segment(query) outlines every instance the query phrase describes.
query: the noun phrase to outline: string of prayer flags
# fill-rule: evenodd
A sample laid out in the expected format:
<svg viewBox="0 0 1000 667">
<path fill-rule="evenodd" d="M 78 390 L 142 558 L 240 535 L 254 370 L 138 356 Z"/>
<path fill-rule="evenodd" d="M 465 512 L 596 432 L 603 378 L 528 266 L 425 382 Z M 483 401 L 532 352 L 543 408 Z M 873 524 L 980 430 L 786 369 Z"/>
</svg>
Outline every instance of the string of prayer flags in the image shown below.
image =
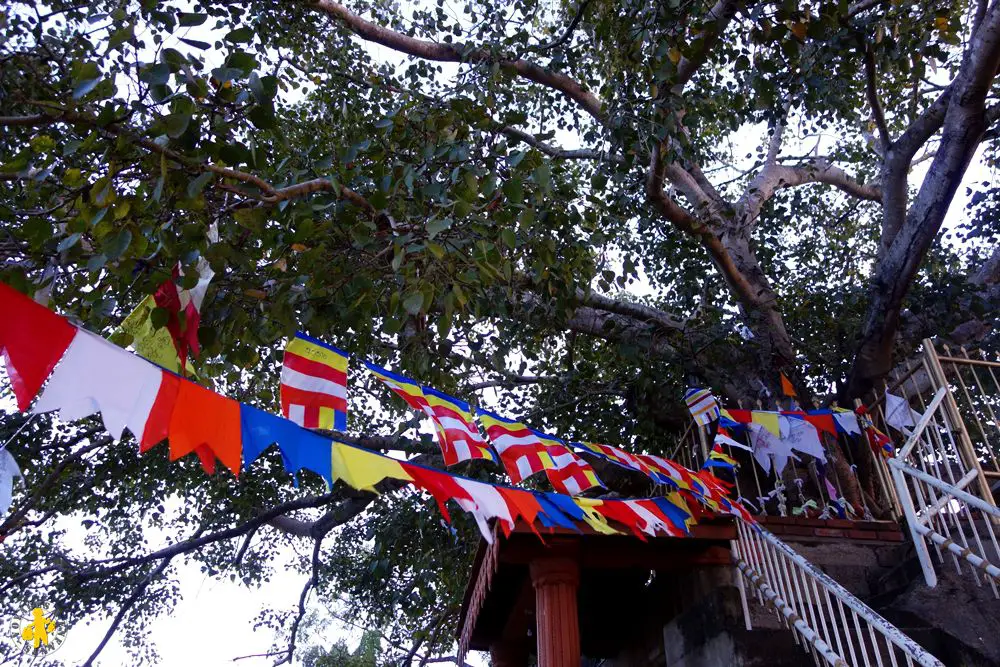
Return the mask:
<svg viewBox="0 0 1000 667">
<path fill-rule="evenodd" d="M 424 412 L 427 406 L 427 400 L 420 384 L 410 379 L 369 362 L 364 361 L 366 368 L 413 409 L 419 411 Z"/>
<path fill-rule="evenodd" d="M 692 415 L 696 422 L 703 425 L 707 425 L 716 420 L 720 417 L 720 410 L 715 398 L 709 390 L 690 387 L 685 393 L 685 401 Z"/>
<path fill-rule="evenodd" d="M 11 505 L 13 496 L 13 487 L 14 479 L 23 477 L 17 462 L 9 451 L 5 448 L 0 450 L 0 517 L 5 516 Z"/>
<path fill-rule="evenodd" d="M 450 466 L 463 461 L 478 459 L 484 459 L 496 462 L 496 457 L 492 449 L 482 436 L 474 421 L 472 408 L 465 402 L 424 385 L 422 388 L 426 403 L 424 409 L 434 422 L 445 465 Z"/>
<path fill-rule="evenodd" d="M 714 442 L 715 445 L 724 445 L 748 451 L 752 451 L 752 448 L 737 441 L 731 436 L 730 432 L 720 426 L 715 437 Z"/>
<path fill-rule="evenodd" d="M 479 432 L 473 418 L 473 409 L 465 402 L 366 361 L 367 369 L 406 402 L 408 406 L 425 414 L 432 420 L 445 465 L 450 466 L 462 461 L 482 459 L 496 462 L 496 457 L 492 449 Z"/>
<path fill-rule="evenodd" d="M 198 456 L 206 473 L 214 475 L 216 458 L 236 476 L 240 474 L 242 456 L 242 444 L 240 410 L 239 403 L 192 382 L 182 379 L 179 383 L 168 428 L 169 454 L 171 462 L 193 452 Z"/>
<path fill-rule="evenodd" d="M 90 332 L 79 330 L 72 339 L 61 360 L 50 375 L 49 380 L 32 410 L 36 414 L 58 410 L 61 420 L 74 421 L 99 412 L 106 430 L 116 440 L 120 440 L 126 427 L 138 440 L 143 436 L 148 418 L 160 388 L 163 371 L 137 356 L 122 353 L 121 348 Z"/>
<path fill-rule="evenodd" d="M 331 446 L 331 457 L 332 461 L 331 474 L 334 480 L 341 480 L 354 489 L 376 493 L 375 486 L 387 478 L 411 483 L 412 479 L 401 461 L 365 449 L 334 441 Z"/>
<path fill-rule="evenodd" d="M 695 517 L 682 496 L 675 492 L 661 498 L 592 501 L 558 493 L 540 493 L 492 484 L 422 467 L 326 437 L 282 418 L 232 400 L 156 366 L 92 334 L 71 326 L 65 319 L 42 309 L 24 296 L 0 284 L 0 311 L 27 313 L 15 325 L 22 333 L 0 321 L 0 345 L 4 346 L 9 374 L 21 377 L 19 401 L 27 407 L 49 377 L 35 411 L 59 410 L 62 417 L 73 420 L 99 411 L 108 431 L 118 439 L 127 428 L 138 439 L 141 453 L 166 440 L 171 461 L 194 452 L 211 475 L 219 461 L 236 476 L 272 445 L 277 446 L 285 469 L 295 475 L 305 469 L 320 475 L 330 484 L 339 480 L 358 490 L 376 491 L 387 479 L 414 486 L 432 495 L 447 517 L 446 503 L 451 499 L 473 516 L 487 540 L 492 539 L 491 520 L 507 532 L 520 520 L 537 530 L 536 526 L 579 530 L 585 525 L 598 532 L 619 532 L 618 524 L 637 534 L 683 535 Z M 724 488 L 717 482 L 657 457 L 647 457 L 665 477 L 691 489 L 692 496 L 707 507 L 728 507 Z M 575 490 L 570 484 L 582 471 L 591 484 L 597 480 L 586 476 L 589 466 L 569 451 L 561 440 L 518 425 L 540 444 L 542 453 L 556 464 L 548 471 L 564 475 L 563 488 Z M 0 506 L 8 506 L 10 481 L 20 473 L 9 452 L 0 447 Z M 23 382 L 26 368 L 32 381 Z"/>
<path fill-rule="evenodd" d="M 856 414 L 850 411 L 841 409 L 835 409 L 832 415 L 838 430 L 842 433 L 850 435 L 861 435 L 862 433 L 858 422 L 858 418 Z"/>
<path fill-rule="evenodd" d="M 282 414 L 291 421 L 306 428 L 342 431 L 347 431 L 347 387 L 348 353 L 298 331 L 285 347 L 280 382 L 280 395 Z"/>
<path fill-rule="evenodd" d="M 590 453 L 616 464 L 622 467 L 642 473 L 656 480 L 656 473 L 637 456 L 613 446 L 589 442 L 575 442 L 570 445 L 578 451 Z"/>
<path fill-rule="evenodd" d="M 117 333 L 125 334 L 130 339 L 129 343 L 138 355 L 169 371 L 190 377 L 199 377 L 190 359 L 185 359 L 183 369 L 174 341 L 167 327 L 155 327 L 152 320 L 152 311 L 158 307 L 153 295 L 149 295 L 122 321 Z"/>
<path fill-rule="evenodd" d="M 836 438 L 837 434 L 837 429 L 832 410 L 819 409 L 806 413 L 803 418 L 812 425 L 819 431 L 828 433 Z"/>
<path fill-rule="evenodd" d="M 737 462 L 731 457 L 724 452 L 719 444 L 714 444 L 704 464 L 703 468 L 723 468 L 732 470 L 737 466 Z"/>
<path fill-rule="evenodd" d="M 776 436 L 781 436 L 781 430 L 779 420 L 779 415 L 777 412 L 756 410 L 752 412 L 752 423 L 761 425 Z"/>
<path fill-rule="evenodd" d="M 332 487 L 334 481 L 332 477 L 332 447 L 329 439 L 319 434 L 302 428 L 293 422 L 242 403 L 240 416 L 241 420 L 243 469 L 247 469 L 261 454 L 273 444 L 279 451 L 285 470 L 293 474 L 296 486 L 300 471 L 307 470 L 323 477 L 328 487 Z"/>
<path fill-rule="evenodd" d="M 856 411 L 860 426 L 864 432 L 869 445 L 873 452 L 887 458 L 895 456 L 895 449 L 890 437 L 876 428 L 867 411 L 864 406 L 859 406 Z"/>
</svg>

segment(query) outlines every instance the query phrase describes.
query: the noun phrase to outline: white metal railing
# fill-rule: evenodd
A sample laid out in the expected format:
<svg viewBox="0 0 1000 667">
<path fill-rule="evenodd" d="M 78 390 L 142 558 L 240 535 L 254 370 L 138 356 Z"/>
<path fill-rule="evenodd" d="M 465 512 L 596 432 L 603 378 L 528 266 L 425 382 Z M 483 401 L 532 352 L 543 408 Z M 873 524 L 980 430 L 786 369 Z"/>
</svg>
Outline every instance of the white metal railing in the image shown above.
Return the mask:
<svg viewBox="0 0 1000 667">
<path fill-rule="evenodd" d="M 944 553 L 948 554 L 960 575 L 965 563 L 977 584 L 982 585 L 981 578 L 986 578 L 995 596 L 999 597 L 997 583 L 1000 579 L 1000 569 L 993 561 L 1000 561 L 1000 552 L 996 532 L 1000 519 L 1000 510 L 963 489 L 979 477 L 971 471 L 955 484 L 949 483 L 896 459 L 889 459 L 888 463 L 927 585 L 933 588 L 937 583 L 937 574 L 930 554 L 929 545 L 936 550 L 939 562 L 945 562 Z"/>
<path fill-rule="evenodd" d="M 818 665 L 869 667 L 888 665 L 944 667 L 942 663 L 797 552 L 761 526 L 737 520 L 738 538 L 731 544 L 734 563 L 740 574 L 737 581 L 742 598 L 747 630 L 753 629 L 746 599 L 744 578 L 762 603 L 771 605 L 785 626 L 791 629 L 796 640 Z"/>
</svg>

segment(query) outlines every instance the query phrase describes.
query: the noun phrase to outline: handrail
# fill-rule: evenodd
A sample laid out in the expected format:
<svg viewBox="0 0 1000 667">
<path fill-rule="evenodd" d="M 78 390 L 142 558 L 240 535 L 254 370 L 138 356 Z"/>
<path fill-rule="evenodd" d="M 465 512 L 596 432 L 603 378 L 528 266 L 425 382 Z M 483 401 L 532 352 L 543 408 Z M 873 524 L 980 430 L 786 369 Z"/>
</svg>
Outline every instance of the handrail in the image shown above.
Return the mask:
<svg viewBox="0 0 1000 667">
<path fill-rule="evenodd" d="M 983 538 L 971 510 L 979 511 L 987 520 L 982 522 L 982 531 L 992 545 L 995 554 L 1000 555 L 1000 548 L 994 526 L 1000 522 L 1000 509 L 962 489 L 972 479 L 971 471 L 954 485 L 896 459 L 888 459 L 888 463 L 898 494 L 902 500 L 909 530 L 928 586 L 933 588 L 937 583 L 937 572 L 931 559 L 928 544 L 933 545 L 940 555 L 942 549 L 951 555 L 960 574 L 960 560 L 969 564 L 973 576 L 978 584 L 980 572 L 985 574 L 995 595 L 1000 599 L 1000 590 L 996 585 L 1000 580 L 1000 567 L 991 562 L 987 556 Z"/>
<path fill-rule="evenodd" d="M 756 591 L 761 602 L 765 600 L 775 608 L 783 621 L 804 643 L 804 648 L 811 653 L 817 664 L 827 664 L 835 667 L 883 665 L 887 656 L 891 665 L 897 665 L 897 650 L 907 665 L 919 664 L 925 667 L 945 667 L 942 663 L 846 589 L 762 526 L 738 520 L 738 539 L 733 542 L 733 558 L 738 571 Z M 749 628 L 750 618 L 744 605 L 746 620 Z"/>
</svg>

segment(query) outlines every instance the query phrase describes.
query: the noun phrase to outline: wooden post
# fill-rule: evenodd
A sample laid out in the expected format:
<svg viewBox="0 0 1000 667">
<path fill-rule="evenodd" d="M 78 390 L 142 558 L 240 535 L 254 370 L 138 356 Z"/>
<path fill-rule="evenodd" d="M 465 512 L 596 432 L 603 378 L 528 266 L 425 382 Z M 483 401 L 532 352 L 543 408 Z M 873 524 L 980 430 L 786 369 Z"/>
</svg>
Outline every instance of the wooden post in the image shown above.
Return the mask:
<svg viewBox="0 0 1000 667">
<path fill-rule="evenodd" d="M 973 470 L 977 472 L 979 494 L 986 503 L 995 506 L 991 490 L 984 474 L 954 397 L 950 389 L 946 375 L 941 365 L 932 340 L 924 338 L 923 345 L 925 358 L 932 382 L 936 389 L 945 388 L 946 392 L 942 406 L 948 423 L 946 426 L 951 428 L 956 437 L 956 445 L 959 450 L 958 454 L 964 459 L 968 470 Z"/>
<path fill-rule="evenodd" d="M 537 667 L 580 667 L 581 659 L 577 597 L 579 582 L 579 567 L 573 558 L 554 556 L 540 558 L 531 562 L 530 573 L 535 593 L 537 637 Z"/>
</svg>

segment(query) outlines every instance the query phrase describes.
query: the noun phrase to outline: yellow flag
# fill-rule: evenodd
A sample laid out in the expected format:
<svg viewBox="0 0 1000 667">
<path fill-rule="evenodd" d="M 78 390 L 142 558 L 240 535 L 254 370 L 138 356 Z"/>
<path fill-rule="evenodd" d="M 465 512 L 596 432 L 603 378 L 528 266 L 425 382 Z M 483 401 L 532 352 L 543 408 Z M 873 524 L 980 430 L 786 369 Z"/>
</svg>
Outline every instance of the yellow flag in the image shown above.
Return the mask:
<svg viewBox="0 0 1000 667">
<path fill-rule="evenodd" d="M 593 508 L 604 503 L 600 500 L 580 497 L 573 497 L 574 504 L 575 502 L 585 514 L 584 519 L 588 525 L 598 532 L 604 534 L 621 534 L 621 532 L 611 527 L 607 522 L 606 518 Z"/>
<path fill-rule="evenodd" d="M 151 311 L 157 307 L 153 296 L 148 296 L 124 319 L 118 331 L 131 337 L 131 344 L 138 355 L 174 373 L 182 374 L 179 356 L 167 327 L 155 328 L 151 320 Z M 198 377 L 189 359 L 183 374 L 189 377 Z"/>
<path fill-rule="evenodd" d="M 411 477 L 406 472 L 398 461 L 363 449 L 336 442 L 332 442 L 332 477 L 335 481 L 339 478 L 354 489 L 376 492 L 375 485 L 387 478 L 391 478 L 406 481 L 412 481 Z"/>
<path fill-rule="evenodd" d="M 759 424 L 776 436 L 780 437 L 779 416 L 777 412 L 763 411 L 752 411 L 752 422 Z"/>
</svg>

